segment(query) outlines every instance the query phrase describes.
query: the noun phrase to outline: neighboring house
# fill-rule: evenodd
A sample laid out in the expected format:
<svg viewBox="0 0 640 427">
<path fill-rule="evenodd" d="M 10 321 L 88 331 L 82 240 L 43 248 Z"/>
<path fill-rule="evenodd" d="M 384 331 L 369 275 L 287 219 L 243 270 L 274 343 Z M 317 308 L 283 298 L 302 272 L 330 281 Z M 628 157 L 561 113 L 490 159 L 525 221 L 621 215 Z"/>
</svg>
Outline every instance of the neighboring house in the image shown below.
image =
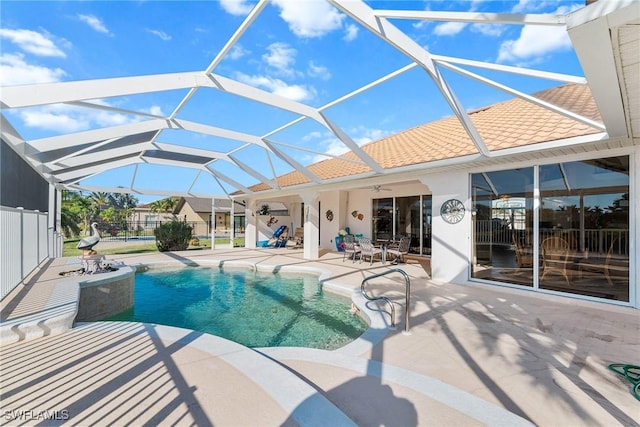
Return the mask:
<svg viewBox="0 0 640 427">
<path fill-rule="evenodd" d="M 138 224 L 141 228 L 155 227 L 157 223 L 164 221 L 169 221 L 174 218 L 172 213 L 152 212 L 150 204 L 141 204 L 132 209 L 132 213 L 130 217 L 130 221 Z"/>
<path fill-rule="evenodd" d="M 194 234 L 200 236 L 209 235 L 211 232 L 212 216 L 215 211 L 215 225 L 216 233 L 221 234 L 228 234 L 232 226 L 231 215 L 231 199 L 216 199 L 212 204 L 212 199 L 208 198 L 186 197 L 181 197 L 174 211 L 175 215 L 181 220 L 191 223 L 194 228 Z M 244 209 L 240 212 L 244 215 Z"/>
<path fill-rule="evenodd" d="M 211 228 L 212 218 L 215 213 L 215 226 L 216 234 L 229 235 L 232 225 L 231 199 L 217 199 L 212 203 L 211 199 L 207 198 L 193 197 L 181 197 L 174 211 L 175 214 L 180 220 L 189 222 L 194 228 L 194 234 L 198 236 L 211 235 Z M 244 232 L 244 206 L 237 202 L 233 215 L 236 219 L 236 232 Z"/>
<path fill-rule="evenodd" d="M 231 214 L 231 199 L 216 199 L 212 205 L 212 198 L 184 197 L 177 197 L 178 202 L 172 212 L 152 212 L 151 204 L 141 204 L 134 208 L 130 219 L 140 229 L 154 228 L 162 222 L 176 219 L 187 222 L 194 228 L 193 234 L 199 236 L 209 236 L 211 232 L 212 215 L 215 211 L 215 229 L 219 235 L 229 234 L 232 225 Z M 244 231 L 244 205 L 236 201 L 235 215 L 237 225 L 236 229 L 239 233 Z"/>
</svg>

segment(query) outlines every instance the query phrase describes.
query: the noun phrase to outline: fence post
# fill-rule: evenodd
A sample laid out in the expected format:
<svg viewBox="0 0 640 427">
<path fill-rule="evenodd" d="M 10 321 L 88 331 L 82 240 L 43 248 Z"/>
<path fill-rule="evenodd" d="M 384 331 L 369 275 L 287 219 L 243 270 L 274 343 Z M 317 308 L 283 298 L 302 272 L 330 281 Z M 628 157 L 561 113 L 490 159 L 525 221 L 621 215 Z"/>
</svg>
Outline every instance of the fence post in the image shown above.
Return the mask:
<svg viewBox="0 0 640 427">
<path fill-rule="evenodd" d="M 36 251 L 37 255 L 36 256 L 36 260 L 37 264 L 39 264 L 41 259 L 40 256 L 40 232 L 39 234 L 40 229 L 40 225 L 39 210 L 33 210 L 36 214 Z"/>
<path fill-rule="evenodd" d="M 21 281 L 25 280 L 24 279 L 24 253 L 25 249 L 24 238 L 24 207 L 16 207 L 20 212 L 20 240 L 21 244 L 20 259 L 20 273 Z"/>
</svg>

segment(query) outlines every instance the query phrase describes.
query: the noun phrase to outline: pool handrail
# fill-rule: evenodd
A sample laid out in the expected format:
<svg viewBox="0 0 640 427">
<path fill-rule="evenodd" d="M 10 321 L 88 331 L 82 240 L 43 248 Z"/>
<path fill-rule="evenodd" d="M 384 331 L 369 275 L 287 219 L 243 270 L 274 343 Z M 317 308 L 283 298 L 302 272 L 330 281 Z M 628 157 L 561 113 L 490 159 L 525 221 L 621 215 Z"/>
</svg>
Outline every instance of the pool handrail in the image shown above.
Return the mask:
<svg viewBox="0 0 640 427">
<path fill-rule="evenodd" d="M 395 268 L 366 277 L 361 283 L 361 293 L 368 301 L 384 300 L 391 308 L 391 326 L 395 327 L 395 308 L 390 299 L 384 296 L 376 297 L 370 296 L 366 293 L 365 288 L 366 283 L 370 280 L 376 278 L 395 272 L 401 273 L 404 277 L 405 283 L 405 326 L 404 333 L 409 333 L 410 324 L 409 323 L 410 315 L 409 311 L 410 305 L 410 279 L 407 273 L 401 269 Z"/>
</svg>

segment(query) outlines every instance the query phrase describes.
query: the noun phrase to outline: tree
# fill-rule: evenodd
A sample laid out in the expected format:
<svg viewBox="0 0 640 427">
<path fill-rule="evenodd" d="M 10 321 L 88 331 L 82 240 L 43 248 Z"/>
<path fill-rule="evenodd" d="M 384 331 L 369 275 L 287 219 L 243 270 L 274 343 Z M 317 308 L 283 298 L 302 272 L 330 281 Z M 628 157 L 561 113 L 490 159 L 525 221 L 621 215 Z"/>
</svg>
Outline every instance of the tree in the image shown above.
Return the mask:
<svg viewBox="0 0 640 427">
<path fill-rule="evenodd" d="M 84 230 L 89 230 L 89 219 L 92 208 L 92 202 L 80 192 L 74 191 L 65 191 L 62 192 L 61 217 L 61 222 L 62 230 L 66 237 L 70 237 L 79 235 L 81 230 L 80 223 L 84 223 Z"/>
<path fill-rule="evenodd" d="M 112 193 L 109 197 L 110 205 L 119 210 L 124 210 L 135 207 L 138 203 L 138 199 L 130 193 Z"/>
<path fill-rule="evenodd" d="M 92 192 L 89 196 L 89 200 L 91 201 L 93 209 L 93 217 L 97 218 L 102 210 L 107 208 L 110 204 L 110 197 L 109 193 L 103 192 Z"/>
<path fill-rule="evenodd" d="M 171 213 L 175 215 L 173 211 L 178 203 L 178 198 L 169 197 L 167 198 L 155 201 L 150 204 L 151 212 L 156 213 Z"/>
</svg>

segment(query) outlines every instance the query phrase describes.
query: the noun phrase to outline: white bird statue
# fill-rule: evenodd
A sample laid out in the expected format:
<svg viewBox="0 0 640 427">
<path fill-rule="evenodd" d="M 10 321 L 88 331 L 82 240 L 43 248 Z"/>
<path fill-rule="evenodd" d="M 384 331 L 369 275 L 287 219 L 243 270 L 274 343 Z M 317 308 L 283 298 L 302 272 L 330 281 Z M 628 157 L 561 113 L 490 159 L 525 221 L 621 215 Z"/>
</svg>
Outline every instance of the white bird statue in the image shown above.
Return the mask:
<svg viewBox="0 0 640 427">
<path fill-rule="evenodd" d="M 84 238 L 79 241 L 77 245 L 77 249 L 92 249 L 100 240 L 100 235 L 97 228 L 97 223 L 95 222 L 91 224 L 92 231 L 92 235 Z"/>
</svg>

